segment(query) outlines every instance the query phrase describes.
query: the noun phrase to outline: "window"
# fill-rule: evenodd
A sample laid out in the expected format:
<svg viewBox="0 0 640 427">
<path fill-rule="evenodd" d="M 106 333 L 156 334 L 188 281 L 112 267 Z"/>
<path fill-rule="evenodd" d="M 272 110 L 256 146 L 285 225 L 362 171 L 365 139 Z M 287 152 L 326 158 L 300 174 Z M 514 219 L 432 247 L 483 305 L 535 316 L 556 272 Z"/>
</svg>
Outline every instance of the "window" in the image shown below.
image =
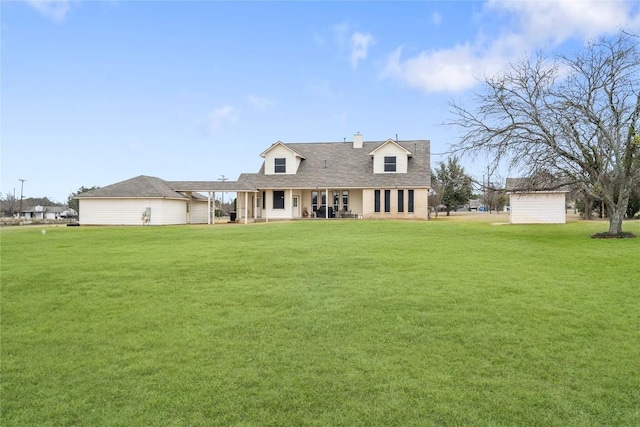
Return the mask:
<svg viewBox="0 0 640 427">
<path fill-rule="evenodd" d="M 313 191 L 311 192 L 312 204 L 312 212 L 313 212 L 317 211 L 318 207 L 318 191 Z"/>
<path fill-rule="evenodd" d="M 394 156 L 385 156 L 384 159 L 384 171 L 387 172 L 396 172 L 396 157 Z"/>
<path fill-rule="evenodd" d="M 340 208 L 339 209 L 339 204 L 340 196 L 339 198 L 340 192 L 338 191 L 333 191 L 333 208 L 334 212 L 338 212 Z"/>
<path fill-rule="evenodd" d="M 284 191 L 273 191 L 273 209 L 284 209 L 285 205 L 284 200 Z"/>
<path fill-rule="evenodd" d="M 286 173 L 286 158 L 275 158 L 274 161 L 274 172 L 277 173 Z"/>
<path fill-rule="evenodd" d="M 404 190 L 398 190 L 398 212 L 404 212 Z"/>
<path fill-rule="evenodd" d="M 264 190 L 262 193 L 262 209 L 266 209 L 266 193 Z"/>
<path fill-rule="evenodd" d="M 348 205 L 349 207 L 349 191 L 347 190 L 343 190 L 342 195 L 342 205 L 345 212 L 348 212 L 349 210 Z"/>
<path fill-rule="evenodd" d="M 380 190 L 375 190 L 374 193 L 374 212 L 379 213 L 380 211 Z"/>
<path fill-rule="evenodd" d="M 413 213 L 414 211 L 414 190 L 408 190 L 408 211 L 409 213 Z"/>
<path fill-rule="evenodd" d="M 390 212 L 391 199 L 390 194 L 391 194 L 391 190 L 385 190 L 384 209 L 385 212 Z"/>
</svg>

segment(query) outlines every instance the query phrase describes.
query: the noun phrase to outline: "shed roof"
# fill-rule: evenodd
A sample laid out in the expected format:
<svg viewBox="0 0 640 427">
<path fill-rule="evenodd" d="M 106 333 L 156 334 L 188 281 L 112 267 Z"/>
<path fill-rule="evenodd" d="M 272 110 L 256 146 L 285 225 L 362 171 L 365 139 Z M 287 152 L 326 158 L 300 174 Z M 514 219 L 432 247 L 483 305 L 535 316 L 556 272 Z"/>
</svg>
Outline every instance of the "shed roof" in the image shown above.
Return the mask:
<svg viewBox="0 0 640 427">
<path fill-rule="evenodd" d="M 506 192 L 570 192 L 566 184 L 556 179 L 545 178 L 539 179 L 517 177 L 519 178 L 507 178 L 505 188 Z"/>
</svg>

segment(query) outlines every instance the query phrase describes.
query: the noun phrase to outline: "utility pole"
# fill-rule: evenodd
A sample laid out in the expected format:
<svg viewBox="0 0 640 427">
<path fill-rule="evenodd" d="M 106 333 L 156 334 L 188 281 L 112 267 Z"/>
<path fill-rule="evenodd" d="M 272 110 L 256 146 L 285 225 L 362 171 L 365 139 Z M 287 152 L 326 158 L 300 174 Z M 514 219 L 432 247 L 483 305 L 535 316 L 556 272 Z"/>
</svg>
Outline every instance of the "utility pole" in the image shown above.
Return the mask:
<svg viewBox="0 0 640 427">
<path fill-rule="evenodd" d="M 20 209 L 18 217 L 20 217 L 21 213 L 22 213 L 23 193 L 23 185 L 26 180 L 24 179 L 19 179 L 20 182 L 21 180 L 21 189 L 20 196 L 21 194 L 20 201 Z"/>
<path fill-rule="evenodd" d="M 221 175 L 219 179 L 217 180 L 222 181 L 223 185 L 225 181 L 229 179 L 224 175 Z M 222 209 L 224 209 L 224 197 L 225 193 L 223 189 L 222 194 Z"/>
<path fill-rule="evenodd" d="M 485 178 L 484 173 L 482 178 L 483 196 L 483 202 L 486 212 L 487 198 L 487 192 L 485 184 Z"/>
<path fill-rule="evenodd" d="M 487 166 L 487 194 L 489 194 L 490 180 L 490 169 L 488 164 Z M 489 208 L 489 212 L 491 215 L 491 210 L 490 203 L 488 207 Z"/>
</svg>

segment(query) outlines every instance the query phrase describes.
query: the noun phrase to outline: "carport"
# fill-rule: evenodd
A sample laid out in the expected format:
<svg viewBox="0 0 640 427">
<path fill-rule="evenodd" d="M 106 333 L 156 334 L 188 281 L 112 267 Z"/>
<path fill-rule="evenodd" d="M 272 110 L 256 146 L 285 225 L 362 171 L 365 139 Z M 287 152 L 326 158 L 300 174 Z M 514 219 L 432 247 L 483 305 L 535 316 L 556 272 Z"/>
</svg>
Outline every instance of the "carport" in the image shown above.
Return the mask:
<svg viewBox="0 0 640 427">
<path fill-rule="evenodd" d="M 248 224 L 248 197 L 250 193 L 258 193 L 257 189 L 245 183 L 240 183 L 237 181 L 169 181 L 169 184 L 177 191 L 187 193 L 206 193 L 208 202 L 208 215 L 207 224 L 215 224 L 215 215 L 212 209 L 212 203 L 215 199 L 217 193 L 224 193 L 228 192 L 235 193 L 237 197 L 240 193 L 244 193 L 245 202 L 244 205 L 244 223 Z"/>
</svg>

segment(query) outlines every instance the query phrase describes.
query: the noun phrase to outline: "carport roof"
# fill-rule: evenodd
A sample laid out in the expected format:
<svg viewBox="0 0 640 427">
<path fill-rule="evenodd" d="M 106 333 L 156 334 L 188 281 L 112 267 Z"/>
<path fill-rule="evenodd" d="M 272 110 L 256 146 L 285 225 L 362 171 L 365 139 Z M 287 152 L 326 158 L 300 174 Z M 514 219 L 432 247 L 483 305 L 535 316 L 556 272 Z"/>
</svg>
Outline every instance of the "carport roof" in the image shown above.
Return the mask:
<svg viewBox="0 0 640 427">
<path fill-rule="evenodd" d="M 256 191 L 255 188 L 251 187 L 246 184 L 242 185 L 235 181 L 166 181 L 156 177 L 142 175 L 104 187 L 77 195 L 76 199 L 89 198 L 159 198 L 190 199 L 182 193 L 187 192 L 206 192 L 225 191 L 229 192 L 246 191 Z"/>
<path fill-rule="evenodd" d="M 248 192 L 257 191 L 256 188 L 247 183 L 241 183 L 237 181 L 167 181 L 168 184 L 177 191 L 206 192 L 213 191 L 236 192 L 240 191 L 243 192 Z"/>
</svg>

